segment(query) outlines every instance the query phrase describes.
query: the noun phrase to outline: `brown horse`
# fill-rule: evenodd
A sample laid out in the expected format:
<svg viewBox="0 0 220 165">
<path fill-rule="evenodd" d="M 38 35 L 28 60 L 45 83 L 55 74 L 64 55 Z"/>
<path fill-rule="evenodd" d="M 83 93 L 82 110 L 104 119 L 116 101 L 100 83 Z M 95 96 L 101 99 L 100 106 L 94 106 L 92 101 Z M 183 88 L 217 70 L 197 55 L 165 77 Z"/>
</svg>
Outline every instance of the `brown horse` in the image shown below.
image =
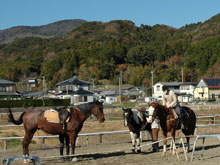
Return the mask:
<svg viewBox="0 0 220 165">
<path fill-rule="evenodd" d="M 63 150 L 64 136 L 67 140 L 66 141 L 67 151 L 69 147 L 69 140 L 70 138 L 72 152 L 70 153 L 74 156 L 75 146 L 75 142 L 78 134 L 81 130 L 84 122 L 92 113 L 98 120 L 99 118 L 99 122 L 104 122 L 105 118 L 104 119 L 103 107 L 102 102 L 98 101 L 93 101 L 95 102 L 87 103 L 68 108 L 70 109 L 70 116 L 69 120 L 66 124 L 66 129 L 64 129 L 63 124 L 59 123 L 54 123 L 50 122 L 45 118 L 44 114 L 44 110 L 31 110 L 23 112 L 18 119 L 19 120 L 15 120 L 12 113 L 10 109 L 9 110 L 9 120 L 13 123 L 17 125 L 24 124 L 25 134 L 23 141 L 23 155 L 28 157 L 29 153 L 28 147 L 35 132 L 39 129 L 40 129 L 50 134 L 57 134 L 59 135 L 59 139 L 61 143 L 60 154 L 63 155 Z M 67 154 L 69 154 L 68 151 Z"/>
<path fill-rule="evenodd" d="M 162 132 L 164 139 L 163 154 L 164 156 L 166 152 L 167 138 L 167 133 L 170 132 L 173 139 L 175 140 L 175 134 L 176 130 L 180 129 L 180 124 L 179 120 L 175 118 L 173 111 L 171 108 L 166 108 L 168 107 L 163 106 L 156 102 L 154 102 L 149 104 L 149 117 L 148 122 L 150 122 L 154 121 L 155 118 L 158 118 L 160 122 L 161 130 L 162 128 Z M 189 135 L 193 135 L 194 133 L 195 128 L 196 124 L 196 116 L 192 109 L 191 109 L 187 107 L 182 107 L 182 108 L 184 115 L 184 119 L 183 123 L 185 127 L 182 131 L 186 137 L 187 141 L 187 151 L 191 150 L 190 149 L 190 147 L 189 143 L 190 139 Z"/>
</svg>

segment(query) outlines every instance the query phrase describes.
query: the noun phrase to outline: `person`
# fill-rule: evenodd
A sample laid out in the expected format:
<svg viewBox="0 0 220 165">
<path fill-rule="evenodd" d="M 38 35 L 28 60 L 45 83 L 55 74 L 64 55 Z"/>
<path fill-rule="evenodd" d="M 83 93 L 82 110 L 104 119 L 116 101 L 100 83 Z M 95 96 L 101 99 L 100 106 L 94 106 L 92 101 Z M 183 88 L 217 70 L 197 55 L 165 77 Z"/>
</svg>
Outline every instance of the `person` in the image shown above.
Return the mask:
<svg viewBox="0 0 220 165">
<path fill-rule="evenodd" d="M 180 123 L 181 125 L 181 129 L 184 129 L 183 119 L 182 110 L 179 104 L 177 97 L 173 91 L 169 90 L 169 89 L 165 84 L 162 88 L 163 94 L 162 99 L 163 103 L 162 104 L 168 108 L 173 108 L 176 112 L 179 118 Z"/>
<path fill-rule="evenodd" d="M 151 124 L 151 128 L 152 132 L 151 133 L 153 145 L 152 143 L 152 152 L 159 152 L 159 142 L 157 142 L 158 140 L 158 136 L 160 127 L 159 124 L 159 120 L 156 118 Z M 143 125 L 143 129 L 146 125 L 147 124 L 148 124 L 149 111 L 145 108 L 143 107 L 138 110 L 143 113 L 140 114 L 144 115 L 140 118 L 142 118 L 145 124 Z"/>
</svg>

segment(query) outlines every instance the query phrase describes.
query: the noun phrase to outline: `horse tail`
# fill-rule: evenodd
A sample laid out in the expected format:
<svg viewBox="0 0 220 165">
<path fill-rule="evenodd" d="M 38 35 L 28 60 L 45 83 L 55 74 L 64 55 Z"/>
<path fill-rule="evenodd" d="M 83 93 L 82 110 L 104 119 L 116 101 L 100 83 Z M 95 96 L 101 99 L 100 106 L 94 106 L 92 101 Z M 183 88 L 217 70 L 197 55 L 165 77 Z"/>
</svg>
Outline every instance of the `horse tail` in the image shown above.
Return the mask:
<svg viewBox="0 0 220 165">
<path fill-rule="evenodd" d="M 23 117 L 25 113 L 24 111 L 17 120 L 15 120 L 11 110 L 9 107 L 8 112 L 9 110 L 8 118 L 9 116 L 9 121 L 16 125 L 19 125 L 23 123 Z"/>
</svg>

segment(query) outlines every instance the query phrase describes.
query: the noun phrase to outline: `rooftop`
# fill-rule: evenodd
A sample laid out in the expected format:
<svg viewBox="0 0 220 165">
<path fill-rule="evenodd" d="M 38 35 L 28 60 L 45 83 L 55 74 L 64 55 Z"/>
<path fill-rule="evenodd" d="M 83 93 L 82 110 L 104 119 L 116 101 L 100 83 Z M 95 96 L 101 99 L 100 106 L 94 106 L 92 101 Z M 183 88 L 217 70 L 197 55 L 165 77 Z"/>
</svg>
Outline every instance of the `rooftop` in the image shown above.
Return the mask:
<svg viewBox="0 0 220 165">
<path fill-rule="evenodd" d="M 77 79 L 77 75 L 73 76 L 73 77 L 69 79 L 56 84 L 56 86 L 60 86 L 73 85 L 73 84 L 76 85 L 90 85 L 90 83 L 86 81 L 80 80 Z"/>
<path fill-rule="evenodd" d="M 208 88 L 220 88 L 220 78 L 202 78 L 203 82 L 204 81 Z"/>
</svg>

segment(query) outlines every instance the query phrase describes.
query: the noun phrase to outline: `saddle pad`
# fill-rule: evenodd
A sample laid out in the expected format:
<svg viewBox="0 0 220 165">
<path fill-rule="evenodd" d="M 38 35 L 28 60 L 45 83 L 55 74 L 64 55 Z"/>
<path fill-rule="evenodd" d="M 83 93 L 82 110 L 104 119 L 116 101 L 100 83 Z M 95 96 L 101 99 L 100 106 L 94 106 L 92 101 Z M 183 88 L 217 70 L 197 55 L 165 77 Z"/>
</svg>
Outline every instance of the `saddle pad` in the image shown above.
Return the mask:
<svg viewBox="0 0 220 165">
<path fill-rule="evenodd" d="M 60 123 L 59 116 L 58 112 L 54 110 L 46 110 L 44 113 L 44 117 L 49 121 L 47 122 Z"/>
</svg>

